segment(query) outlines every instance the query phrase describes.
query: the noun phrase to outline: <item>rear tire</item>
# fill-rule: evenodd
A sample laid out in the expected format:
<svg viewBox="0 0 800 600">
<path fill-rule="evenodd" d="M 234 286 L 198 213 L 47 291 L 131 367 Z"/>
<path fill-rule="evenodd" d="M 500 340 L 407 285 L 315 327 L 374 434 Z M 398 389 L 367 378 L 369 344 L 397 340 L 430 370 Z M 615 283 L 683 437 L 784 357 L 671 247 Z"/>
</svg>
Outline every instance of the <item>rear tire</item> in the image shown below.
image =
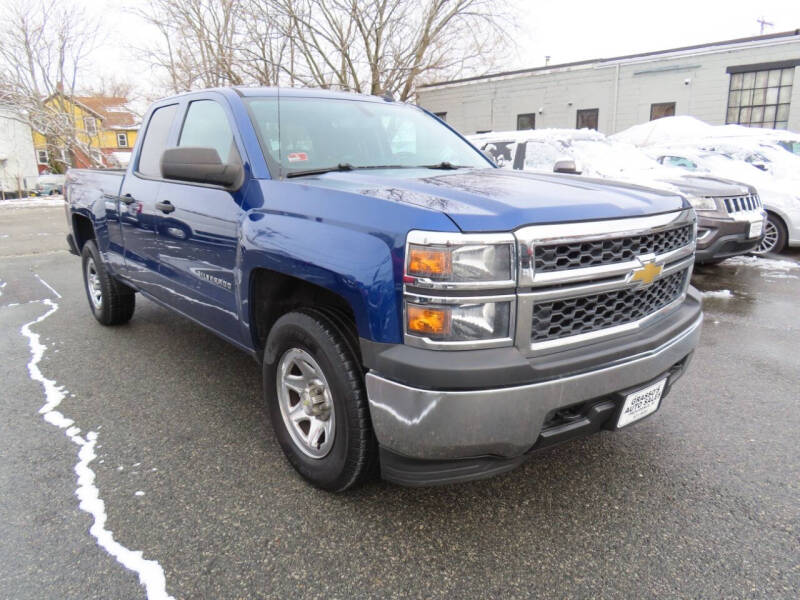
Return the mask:
<svg viewBox="0 0 800 600">
<path fill-rule="evenodd" d="M 786 228 L 783 222 L 779 217 L 768 211 L 764 236 L 758 247 L 752 253 L 756 255 L 764 255 L 768 253 L 780 253 L 786 246 L 788 236 Z"/>
<path fill-rule="evenodd" d="M 337 320 L 318 310 L 304 309 L 282 315 L 271 329 L 265 348 L 263 368 L 264 394 L 276 436 L 289 462 L 304 478 L 317 487 L 330 491 L 339 492 L 352 488 L 371 478 L 377 473 L 378 457 L 377 443 L 372 429 L 362 371 L 349 337 Z"/>
<path fill-rule="evenodd" d="M 110 326 L 126 323 L 132 318 L 135 308 L 135 291 L 110 275 L 106 269 L 94 240 L 86 240 L 81 253 L 85 288 L 90 309 L 97 320 L 103 325 Z"/>
</svg>

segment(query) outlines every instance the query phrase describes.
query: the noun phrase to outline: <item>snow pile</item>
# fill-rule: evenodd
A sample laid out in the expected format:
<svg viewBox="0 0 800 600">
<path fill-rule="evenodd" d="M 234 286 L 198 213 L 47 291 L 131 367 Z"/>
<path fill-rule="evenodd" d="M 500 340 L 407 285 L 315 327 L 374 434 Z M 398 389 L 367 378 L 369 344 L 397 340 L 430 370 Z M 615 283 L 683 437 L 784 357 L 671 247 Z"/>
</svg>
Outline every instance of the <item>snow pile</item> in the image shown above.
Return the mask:
<svg viewBox="0 0 800 600">
<path fill-rule="evenodd" d="M 34 208 L 47 207 L 64 206 L 64 199 L 62 195 L 51 195 L 53 196 L 30 197 L 26 197 L 15 199 L 0 200 L 0 209 L 7 208 Z"/>
<path fill-rule="evenodd" d="M 714 291 L 709 291 L 703 292 L 703 298 L 725 299 L 729 299 L 733 297 L 733 293 L 729 290 L 718 290 Z"/>
<path fill-rule="evenodd" d="M 645 146 L 657 144 L 670 144 L 706 138 L 712 134 L 715 127 L 691 116 L 674 116 L 654 120 L 634 126 L 612 136 L 613 140 L 632 144 L 638 146 Z"/>
</svg>

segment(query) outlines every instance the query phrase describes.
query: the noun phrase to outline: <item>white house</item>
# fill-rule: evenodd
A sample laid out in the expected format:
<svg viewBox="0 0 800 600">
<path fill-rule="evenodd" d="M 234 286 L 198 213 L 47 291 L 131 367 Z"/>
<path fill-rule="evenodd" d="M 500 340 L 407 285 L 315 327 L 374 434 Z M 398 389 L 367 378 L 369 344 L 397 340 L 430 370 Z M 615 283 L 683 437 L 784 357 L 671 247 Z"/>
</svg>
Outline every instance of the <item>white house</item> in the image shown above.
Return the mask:
<svg viewBox="0 0 800 600">
<path fill-rule="evenodd" d="M 0 194 L 16 194 L 20 192 L 24 195 L 26 191 L 35 189 L 38 173 L 31 129 L 27 124 L 14 117 L 14 113 L 8 107 L 0 107 Z"/>
<path fill-rule="evenodd" d="M 438 114 L 464 134 L 501 130 L 588 127 L 610 134 L 661 116 L 690 115 L 713 124 L 736 123 L 800 131 L 800 37 L 799 30 L 611 58 L 605 58 L 519 70 L 423 85 L 417 90 L 417 100 L 420 105 Z"/>
</svg>

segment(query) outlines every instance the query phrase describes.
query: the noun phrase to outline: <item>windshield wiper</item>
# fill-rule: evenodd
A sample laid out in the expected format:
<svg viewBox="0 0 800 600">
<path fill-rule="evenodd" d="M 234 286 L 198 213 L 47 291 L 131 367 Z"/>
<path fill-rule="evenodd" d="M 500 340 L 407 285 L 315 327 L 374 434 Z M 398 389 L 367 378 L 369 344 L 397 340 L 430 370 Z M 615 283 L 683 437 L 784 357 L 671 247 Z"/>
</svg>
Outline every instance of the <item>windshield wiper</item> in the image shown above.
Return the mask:
<svg viewBox="0 0 800 600">
<path fill-rule="evenodd" d="M 314 169 L 287 172 L 286 176 L 288 178 L 319 174 L 322 174 L 330 172 L 349 171 L 355 168 L 351 163 L 339 163 L 339 165 Z"/>
<path fill-rule="evenodd" d="M 462 165 L 456 165 L 448 161 L 443 161 L 437 164 L 427 165 L 422 165 L 421 168 L 433 169 L 446 170 L 454 170 L 464 168 L 470 168 Z"/>
<path fill-rule="evenodd" d="M 357 170 L 395 169 L 400 169 L 419 168 L 406 165 L 378 165 L 356 166 L 349 163 L 341 163 L 335 166 L 298 171 L 292 171 L 286 174 L 287 178 L 297 177 L 310 175 Z"/>
</svg>

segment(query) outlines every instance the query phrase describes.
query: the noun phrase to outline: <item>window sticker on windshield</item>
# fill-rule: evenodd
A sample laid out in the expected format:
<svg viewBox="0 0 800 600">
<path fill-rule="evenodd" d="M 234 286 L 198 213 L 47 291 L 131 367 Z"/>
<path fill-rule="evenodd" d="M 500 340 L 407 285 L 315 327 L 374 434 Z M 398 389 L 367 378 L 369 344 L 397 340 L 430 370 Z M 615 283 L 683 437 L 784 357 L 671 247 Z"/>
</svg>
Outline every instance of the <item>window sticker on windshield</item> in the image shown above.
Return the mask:
<svg viewBox="0 0 800 600">
<path fill-rule="evenodd" d="M 298 152 L 296 153 L 289 153 L 287 157 L 288 162 L 298 162 L 307 161 L 308 157 L 307 153 L 303 152 Z"/>
</svg>

